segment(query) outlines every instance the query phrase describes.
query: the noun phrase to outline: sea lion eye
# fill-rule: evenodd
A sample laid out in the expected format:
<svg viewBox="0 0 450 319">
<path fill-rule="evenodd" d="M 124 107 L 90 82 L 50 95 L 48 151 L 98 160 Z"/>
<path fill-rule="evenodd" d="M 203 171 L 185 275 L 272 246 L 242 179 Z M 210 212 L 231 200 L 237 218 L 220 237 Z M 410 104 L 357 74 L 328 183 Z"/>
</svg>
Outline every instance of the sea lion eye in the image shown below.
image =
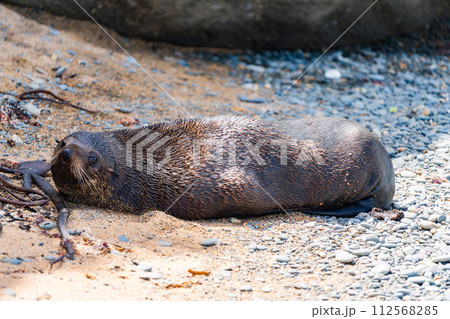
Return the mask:
<svg viewBox="0 0 450 319">
<path fill-rule="evenodd" d="M 90 155 L 89 157 L 89 161 L 90 165 L 95 165 L 98 161 L 98 160 L 97 156 L 93 155 Z"/>
</svg>

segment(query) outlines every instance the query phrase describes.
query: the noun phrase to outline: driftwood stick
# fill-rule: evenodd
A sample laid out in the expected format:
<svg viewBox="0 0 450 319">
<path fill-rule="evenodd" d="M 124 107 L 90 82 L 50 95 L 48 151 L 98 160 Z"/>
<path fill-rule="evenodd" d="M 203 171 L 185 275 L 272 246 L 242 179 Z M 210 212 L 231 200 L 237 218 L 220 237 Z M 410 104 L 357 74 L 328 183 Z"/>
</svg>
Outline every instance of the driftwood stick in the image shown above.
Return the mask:
<svg viewBox="0 0 450 319">
<path fill-rule="evenodd" d="M 67 220 L 70 214 L 69 208 L 68 210 L 63 199 L 53 187 L 53 186 L 40 176 L 36 174 L 32 174 L 32 177 L 37 186 L 51 199 L 55 206 L 58 212 L 57 225 L 63 241 L 63 245 L 67 252 L 67 254 L 63 255 L 51 262 L 51 266 L 62 261 L 66 258 L 73 260 L 75 255 L 72 243 L 68 232 L 66 226 Z"/>
</svg>

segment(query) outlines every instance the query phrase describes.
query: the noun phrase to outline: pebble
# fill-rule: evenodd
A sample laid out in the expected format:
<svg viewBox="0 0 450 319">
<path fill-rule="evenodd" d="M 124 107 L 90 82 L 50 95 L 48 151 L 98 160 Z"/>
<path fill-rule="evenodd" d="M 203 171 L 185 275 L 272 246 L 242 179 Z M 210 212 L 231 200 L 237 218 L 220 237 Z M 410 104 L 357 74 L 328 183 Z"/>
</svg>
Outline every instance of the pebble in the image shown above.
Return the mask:
<svg viewBox="0 0 450 319">
<path fill-rule="evenodd" d="M 437 263 L 445 263 L 450 262 L 450 254 L 446 255 L 438 256 L 431 258 L 432 262 Z"/>
<path fill-rule="evenodd" d="M 238 99 L 242 102 L 253 103 L 261 104 L 262 103 L 266 103 L 266 100 L 263 98 L 250 98 L 244 95 L 240 94 L 237 95 Z"/>
<path fill-rule="evenodd" d="M 129 114 L 133 112 L 133 109 L 125 107 L 122 107 L 117 110 L 121 113 L 128 114 Z"/>
<path fill-rule="evenodd" d="M 421 272 L 419 269 L 415 268 L 407 268 L 409 269 L 402 270 L 399 274 L 399 276 L 403 278 L 407 278 L 415 276 L 419 276 Z"/>
<path fill-rule="evenodd" d="M 60 35 L 60 31 L 59 31 L 55 29 L 50 29 L 49 34 L 53 36 L 58 36 Z"/>
<path fill-rule="evenodd" d="M 405 212 L 404 213 L 404 218 L 411 219 L 409 220 L 414 220 L 417 216 L 417 214 L 416 213 L 412 213 L 412 212 L 407 211 Z"/>
<path fill-rule="evenodd" d="M 339 70 L 335 69 L 330 69 L 325 72 L 325 77 L 329 79 L 340 79 L 342 76 L 341 72 Z"/>
<path fill-rule="evenodd" d="M 126 236 L 122 235 L 118 237 L 118 240 L 124 242 L 129 242 L 129 240 Z"/>
<path fill-rule="evenodd" d="M 388 274 L 390 271 L 390 266 L 389 264 L 385 262 L 382 262 L 378 264 L 373 268 L 371 269 L 370 274 L 374 276 L 379 276 Z"/>
<path fill-rule="evenodd" d="M 10 264 L 15 265 L 20 265 L 22 264 L 22 260 L 17 258 L 9 258 L 8 261 Z"/>
<path fill-rule="evenodd" d="M 140 274 L 139 277 L 140 278 L 144 280 L 148 280 L 151 279 L 155 280 L 160 279 L 163 277 L 162 274 L 158 273 L 154 273 L 150 272 L 151 273 Z"/>
<path fill-rule="evenodd" d="M 296 289 L 300 289 L 309 290 L 311 289 L 311 287 L 307 285 L 308 284 L 301 282 L 303 283 L 298 283 L 294 284 L 294 288 Z"/>
<path fill-rule="evenodd" d="M 15 291 L 9 288 L 5 288 L 4 291 L 5 294 L 12 297 L 16 297 L 16 295 Z"/>
<path fill-rule="evenodd" d="M 159 240 L 155 243 L 157 243 L 157 245 L 164 247 L 171 247 L 174 245 L 170 242 L 165 240 Z"/>
<path fill-rule="evenodd" d="M 336 254 L 336 255 L 335 259 L 340 262 L 345 264 L 349 264 L 355 261 L 355 255 L 352 254 L 345 251 L 338 251 Z"/>
<path fill-rule="evenodd" d="M 417 284 L 421 284 L 421 285 L 425 283 L 425 282 L 434 283 L 431 279 L 424 276 L 415 276 L 413 277 L 409 277 L 407 280 L 407 282 L 411 282 Z"/>
<path fill-rule="evenodd" d="M 247 292 L 251 292 L 253 289 L 251 285 L 244 285 L 240 287 L 240 291 Z"/>
<path fill-rule="evenodd" d="M 46 255 L 44 258 L 49 261 L 55 260 L 57 258 L 55 256 L 51 255 Z"/>
<path fill-rule="evenodd" d="M 60 77 L 66 72 L 67 68 L 66 66 L 62 66 L 60 67 L 56 70 L 55 76 L 57 77 Z"/>
<path fill-rule="evenodd" d="M 56 224 L 53 222 L 49 221 L 45 221 L 40 223 L 39 222 L 39 227 L 42 229 L 48 230 L 52 230 L 52 229 L 56 228 Z"/>
<path fill-rule="evenodd" d="M 446 221 L 446 215 L 444 214 L 432 214 L 431 216 L 430 214 L 429 221 L 437 223 L 440 223 Z"/>
<path fill-rule="evenodd" d="M 22 106 L 22 108 L 26 111 L 31 115 L 35 116 L 39 116 L 41 115 L 41 111 L 34 103 L 30 102 L 29 102 Z"/>
<path fill-rule="evenodd" d="M 307 228 L 311 228 L 316 226 L 317 222 L 316 221 L 313 221 L 303 224 L 303 227 Z"/>
<path fill-rule="evenodd" d="M 417 176 L 414 172 L 408 171 L 403 171 L 399 174 L 403 177 L 406 178 L 413 178 Z"/>
<path fill-rule="evenodd" d="M 363 239 L 366 242 L 370 242 L 379 243 L 380 241 L 377 235 L 373 234 L 368 234 L 364 236 Z"/>
<path fill-rule="evenodd" d="M 430 221 L 426 220 L 419 220 L 417 223 L 418 227 L 422 229 L 429 230 L 435 227 L 436 225 L 436 224 Z"/>
<path fill-rule="evenodd" d="M 144 263 L 140 263 L 137 265 L 137 269 L 142 271 L 149 272 L 152 270 L 152 266 L 148 263 L 146 263 L 142 262 Z"/>
<path fill-rule="evenodd" d="M 286 263 L 290 261 L 290 257 L 286 255 L 281 255 L 276 257 L 277 262 L 282 263 Z"/>
<path fill-rule="evenodd" d="M 217 240 L 218 239 L 212 238 L 207 238 L 202 240 L 201 239 L 200 245 L 206 247 L 212 246 L 216 244 Z"/>
<path fill-rule="evenodd" d="M 265 293 L 268 293 L 272 291 L 272 287 L 268 286 L 263 286 L 262 288 L 261 286 L 261 291 Z"/>
<path fill-rule="evenodd" d="M 353 254 L 357 256 L 366 256 L 370 255 L 370 253 L 371 251 L 367 249 L 356 249 L 358 250 L 353 250 L 352 253 Z"/>
<path fill-rule="evenodd" d="M 405 163 L 404 159 L 400 158 L 395 158 L 391 160 L 393 161 L 392 162 L 394 169 L 396 169 L 401 168 L 404 164 Z"/>
<path fill-rule="evenodd" d="M 23 141 L 18 135 L 14 134 L 12 136 L 11 134 L 10 140 L 13 144 L 13 145 L 17 146 L 21 146 L 25 143 Z"/>
</svg>

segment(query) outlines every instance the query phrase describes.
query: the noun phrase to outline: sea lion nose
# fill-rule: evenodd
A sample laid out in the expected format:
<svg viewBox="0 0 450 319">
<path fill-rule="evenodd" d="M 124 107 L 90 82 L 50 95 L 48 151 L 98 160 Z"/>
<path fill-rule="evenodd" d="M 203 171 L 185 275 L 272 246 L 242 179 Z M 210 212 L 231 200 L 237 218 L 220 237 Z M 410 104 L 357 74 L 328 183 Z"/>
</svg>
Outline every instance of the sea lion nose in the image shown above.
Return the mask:
<svg viewBox="0 0 450 319">
<path fill-rule="evenodd" d="M 63 150 L 61 154 L 63 164 L 64 163 L 65 163 L 69 161 L 73 153 L 73 151 L 71 149 L 67 148 Z"/>
</svg>

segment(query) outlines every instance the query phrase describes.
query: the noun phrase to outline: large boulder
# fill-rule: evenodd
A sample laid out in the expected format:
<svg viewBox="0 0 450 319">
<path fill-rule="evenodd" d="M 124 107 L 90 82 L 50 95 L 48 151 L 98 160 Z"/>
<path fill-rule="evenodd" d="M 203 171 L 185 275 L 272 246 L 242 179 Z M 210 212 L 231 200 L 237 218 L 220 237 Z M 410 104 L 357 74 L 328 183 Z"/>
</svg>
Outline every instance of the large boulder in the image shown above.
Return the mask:
<svg viewBox="0 0 450 319">
<path fill-rule="evenodd" d="M 321 49 L 330 45 L 372 4 L 373 0 L 257 0 L 250 1 L 238 0 L 110 0 L 106 1 L 90 0 L 76 0 L 87 11 L 85 12 L 72 0 L 0 0 L 18 5 L 42 8 L 54 13 L 80 19 L 89 19 L 87 12 L 101 24 L 109 27 L 127 36 L 191 46 L 210 46 L 232 48 L 275 49 Z M 392 35 L 396 36 L 417 31 L 433 20 L 439 12 L 446 13 L 450 12 L 450 0 L 380 0 L 340 39 L 339 44 L 367 43 L 383 39 Z"/>
</svg>

